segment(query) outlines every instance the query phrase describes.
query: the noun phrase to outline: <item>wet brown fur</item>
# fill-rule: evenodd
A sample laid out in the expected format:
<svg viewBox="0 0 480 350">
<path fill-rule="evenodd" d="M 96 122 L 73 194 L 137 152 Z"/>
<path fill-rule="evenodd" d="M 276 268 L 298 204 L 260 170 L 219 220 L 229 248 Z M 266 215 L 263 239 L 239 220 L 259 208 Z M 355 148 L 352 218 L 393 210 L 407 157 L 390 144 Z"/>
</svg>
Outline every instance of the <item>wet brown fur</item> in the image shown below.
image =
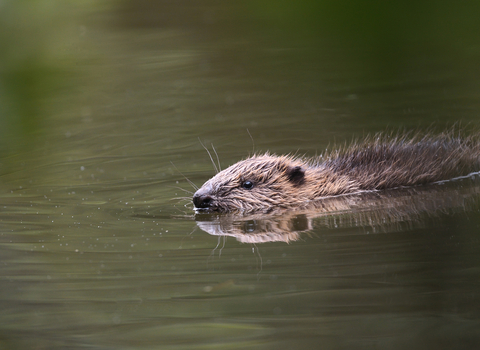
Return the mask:
<svg viewBox="0 0 480 350">
<path fill-rule="evenodd" d="M 198 210 L 226 212 L 237 211 L 247 212 L 268 211 L 272 208 L 295 208 L 325 197 L 371 190 L 379 190 L 404 186 L 415 186 L 463 176 L 480 170 L 480 144 L 478 136 L 462 137 L 458 131 L 452 130 L 436 136 L 415 134 L 391 135 L 379 134 L 315 158 L 306 158 L 290 156 L 278 156 L 270 154 L 256 155 L 241 161 L 218 173 L 201 187 L 194 196 L 194 202 Z M 247 181 L 253 182 L 253 187 L 247 190 L 241 186 Z M 204 197 L 208 197 L 208 206 L 199 204 Z M 199 209 L 198 205 L 206 208 Z"/>
</svg>

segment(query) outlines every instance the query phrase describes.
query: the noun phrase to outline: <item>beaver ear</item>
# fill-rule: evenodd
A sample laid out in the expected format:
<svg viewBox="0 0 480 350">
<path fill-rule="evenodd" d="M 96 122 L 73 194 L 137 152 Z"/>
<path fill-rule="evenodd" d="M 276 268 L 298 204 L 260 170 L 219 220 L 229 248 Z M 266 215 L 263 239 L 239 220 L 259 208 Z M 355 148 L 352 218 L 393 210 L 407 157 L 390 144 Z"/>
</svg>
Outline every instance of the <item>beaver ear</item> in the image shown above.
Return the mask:
<svg viewBox="0 0 480 350">
<path fill-rule="evenodd" d="M 289 167 L 286 172 L 288 179 L 296 185 L 302 185 L 305 179 L 305 170 L 300 166 L 296 166 L 294 167 Z"/>
</svg>

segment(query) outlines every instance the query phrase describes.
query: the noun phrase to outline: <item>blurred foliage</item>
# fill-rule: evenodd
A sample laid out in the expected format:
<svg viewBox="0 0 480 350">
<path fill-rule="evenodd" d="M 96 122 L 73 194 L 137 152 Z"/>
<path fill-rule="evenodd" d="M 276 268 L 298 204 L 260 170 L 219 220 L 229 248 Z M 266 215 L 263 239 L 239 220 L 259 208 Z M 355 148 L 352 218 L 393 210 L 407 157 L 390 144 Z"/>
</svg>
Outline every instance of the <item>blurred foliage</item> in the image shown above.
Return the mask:
<svg viewBox="0 0 480 350">
<path fill-rule="evenodd" d="M 43 123 L 48 113 L 48 107 L 49 101 L 59 87 L 65 86 L 66 80 L 65 72 L 69 69 L 63 58 L 65 51 L 62 46 L 70 34 L 67 23 L 70 17 L 65 10 L 65 3 L 51 0 L 39 1 L 9 0 L 0 2 L 0 150 L 5 151 L 13 151 L 26 146 L 32 146 L 36 137 L 41 133 Z"/>
<path fill-rule="evenodd" d="M 330 38 L 351 44 L 363 45 L 385 45 L 390 46 L 410 43 L 427 39 L 431 42 L 442 45 L 449 42 L 458 41 L 465 43 L 479 43 L 480 25 L 478 18 L 480 11 L 480 2 L 471 1 L 461 2 L 455 2 L 443 0 L 435 1 L 428 0 L 395 2 L 346 0 L 338 1 L 325 0 L 321 1 L 309 0 L 292 1 L 288 0 L 260 0 L 249 2 L 249 10 L 252 15 L 264 23 L 288 30 L 294 34 L 305 33 L 312 35 Z"/>
<path fill-rule="evenodd" d="M 316 38 L 333 40 L 340 45 L 346 44 L 364 48 L 371 48 L 375 46 L 388 47 L 424 42 L 442 46 L 449 44 L 480 44 L 480 23 L 478 19 L 480 12 L 480 2 L 476 1 L 455 2 L 447 0 L 410 0 L 399 2 L 344 0 L 337 1 L 329 0 L 250 0 L 239 2 L 224 2 L 216 0 L 206 0 L 193 2 L 188 0 L 165 1 L 147 0 L 126 0 L 120 3 L 123 10 L 123 23 L 130 26 L 143 27 L 193 27 L 198 30 L 212 29 L 219 35 L 237 33 L 241 35 L 249 30 L 259 33 L 269 29 L 282 39 L 295 38 L 299 40 Z"/>
<path fill-rule="evenodd" d="M 220 38 L 226 43 L 243 43 L 250 48 L 255 47 L 280 49 L 309 48 L 313 60 L 329 55 L 332 61 L 341 61 L 345 69 L 357 76 L 359 85 L 402 79 L 403 74 L 422 75 L 426 69 L 437 72 L 448 71 L 454 68 L 464 77 L 472 73 L 467 70 L 475 69 L 480 53 L 480 1 L 455 2 L 446 0 L 410 0 L 399 2 L 344 0 L 250 0 L 239 2 L 224 2 L 216 0 L 191 1 L 187 0 L 166 1 L 144 0 L 125 0 L 122 4 L 123 12 L 121 16 L 123 25 L 134 27 L 183 28 L 193 29 L 198 40 L 210 41 L 212 37 Z M 303 64 L 306 60 L 299 56 L 297 64 Z"/>
<path fill-rule="evenodd" d="M 409 70 L 411 76 L 436 63 L 435 74 L 455 67 L 466 75 L 480 75 L 480 69 L 476 63 L 480 54 L 480 1 L 455 2 L 444 0 L 405 1 L 399 2 L 344 0 L 339 1 L 325 0 L 249 0 L 241 2 L 225 2 L 217 0 L 189 1 L 123 0 L 103 2 L 70 0 L 5 0 L 0 2 L 0 150 L 11 149 L 29 142 L 40 133 L 51 110 L 51 101 L 61 89 L 73 84 L 72 78 L 75 74 L 75 63 L 68 56 L 66 45 L 72 46 L 81 36 L 80 25 L 75 26 L 75 10 L 82 7 L 83 22 L 85 13 L 98 11 L 99 6 L 117 7 L 121 11 L 120 20 L 126 26 L 167 28 L 178 27 L 190 29 L 196 38 L 210 40 L 213 35 L 227 42 L 237 42 L 244 46 L 264 48 L 269 42 L 271 48 L 287 48 L 308 46 L 314 53 L 309 62 L 302 56 L 304 52 L 299 51 L 291 67 L 299 67 L 306 63 L 315 62 L 320 55 L 331 54 L 328 62 L 341 61 L 338 69 L 348 70 L 349 77 L 358 74 L 360 86 L 364 86 L 367 78 L 385 82 L 390 77 L 397 78 Z M 250 52 L 244 59 L 250 63 L 256 59 L 271 66 L 276 56 L 256 56 Z M 411 69 L 414 61 L 418 70 Z"/>
<path fill-rule="evenodd" d="M 446 51 L 451 58 L 453 51 L 460 60 L 473 54 L 477 57 L 480 52 L 480 1 L 453 2 L 445 0 L 435 1 L 428 0 L 418 1 L 387 2 L 378 0 L 370 1 L 347 0 L 337 1 L 325 0 L 321 1 L 309 0 L 292 1 L 288 0 L 258 0 L 249 2 L 249 12 L 262 26 L 277 30 L 280 36 L 302 42 L 315 40 L 328 42 L 345 53 L 352 55 L 351 60 L 360 60 L 371 66 L 377 66 L 380 74 L 394 74 L 397 65 L 408 61 L 408 56 L 439 55 Z"/>
</svg>

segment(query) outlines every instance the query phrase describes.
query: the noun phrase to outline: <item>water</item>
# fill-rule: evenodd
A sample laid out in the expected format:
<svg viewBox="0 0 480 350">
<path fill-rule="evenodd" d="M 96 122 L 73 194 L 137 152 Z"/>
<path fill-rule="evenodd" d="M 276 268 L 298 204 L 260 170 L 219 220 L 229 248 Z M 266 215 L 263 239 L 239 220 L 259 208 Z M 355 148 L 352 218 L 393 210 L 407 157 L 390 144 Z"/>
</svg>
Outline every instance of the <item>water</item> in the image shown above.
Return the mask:
<svg viewBox="0 0 480 350">
<path fill-rule="evenodd" d="M 215 172 L 203 145 L 216 148 L 223 168 L 255 151 L 315 155 L 337 143 L 390 128 L 444 128 L 459 121 L 469 128 L 477 127 L 480 102 L 477 8 L 439 6 L 434 14 L 422 5 L 416 10 L 424 18 L 408 17 L 410 26 L 401 24 L 410 11 L 387 7 L 368 12 L 365 22 L 354 16 L 360 9 L 352 3 L 344 18 L 334 5 L 322 8 L 321 24 L 317 24 L 314 5 L 274 7 L 267 1 L 236 6 L 207 2 L 195 7 L 181 3 L 121 2 L 76 5 L 51 2 L 34 5 L 6 1 L 1 19 L 2 34 L 1 93 L 0 189 L 2 194 L 0 221 L 0 349 L 58 349 L 71 348 L 118 349 L 307 348 L 473 348 L 479 344 L 479 206 L 475 178 L 414 192 L 395 192 L 367 202 L 373 208 L 340 206 L 334 215 L 300 215 L 281 222 L 256 218 L 235 224 L 241 235 L 208 234 L 216 218 L 195 217 L 189 201 L 175 198 L 190 197 L 191 188 L 183 175 L 199 186 Z M 288 229 L 272 240 L 245 236 L 252 230 L 285 225 Z"/>
</svg>

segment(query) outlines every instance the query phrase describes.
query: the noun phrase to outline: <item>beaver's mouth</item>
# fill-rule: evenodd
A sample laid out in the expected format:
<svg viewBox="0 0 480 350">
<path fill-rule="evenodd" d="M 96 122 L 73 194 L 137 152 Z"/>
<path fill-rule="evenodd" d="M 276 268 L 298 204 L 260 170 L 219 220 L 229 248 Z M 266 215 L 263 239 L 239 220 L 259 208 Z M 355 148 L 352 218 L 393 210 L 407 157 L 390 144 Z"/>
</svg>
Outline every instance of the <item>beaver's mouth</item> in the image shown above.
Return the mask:
<svg viewBox="0 0 480 350">
<path fill-rule="evenodd" d="M 206 213 L 215 212 L 219 212 L 218 208 L 214 207 L 201 208 L 195 207 L 194 207 L 194 211 L 197 213 Z"/>
<path fill-rule="evenodd" d="M 194 207 L 194 211 L 197 213 L 202 213 L 221 212 L 225 212 L 224 207 L 223 209 L 220 205 L 219 207 L 214 200 L 211 200 L 206 203 L 204 202 L 199 204 L 197 199 L 197 201 L 193 200 Z"/>
<path fill-rule="evenodd" d="M 202 207 L 197 206 L 195 202 L 194 201 L 194 206 L 193 208 L 195 212 L 196 213 L 200 213 L 204 214 L 209 213 L 229 213 L 233 210 L 227 206 L 223 205 L 223 203 L 219 203 L 215 201 L 211 201 L 208 206 L 206 205 Z"/>
</svg>

